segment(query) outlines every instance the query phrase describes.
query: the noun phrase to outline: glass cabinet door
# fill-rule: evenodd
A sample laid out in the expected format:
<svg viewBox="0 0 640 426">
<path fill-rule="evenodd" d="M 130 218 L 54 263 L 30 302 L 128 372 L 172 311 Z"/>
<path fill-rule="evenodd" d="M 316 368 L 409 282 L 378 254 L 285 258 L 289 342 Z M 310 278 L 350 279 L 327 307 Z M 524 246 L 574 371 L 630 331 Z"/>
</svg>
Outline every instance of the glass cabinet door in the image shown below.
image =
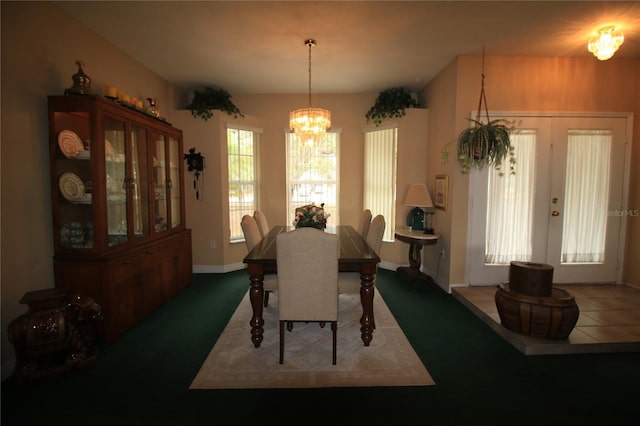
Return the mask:
<svg viewBox="0 0 640 426">
<path fill-rule="evenodd" d="M 131 182 L 133 213 L 133 234 L 134 238 L 140 238 L 149 235 L 150 224 L 149 207 L 149 191 L 148 168 L 147 137 L 147 133 L 146 129 L 133 125 L 131 132 L 131 161 L 132 165 L 131 178 Z"/>
<path fill-rule="evenodd" d="M 181 198 L 181 189 L 182 187 L 180 179 L 180 166 L 181 162 L 179 146 L 179 141 L 173 137 L 169 137 L 170 176 L 169 177 L 170 189 L 169 187 L 171 213 L 170 217 L 171 221 L 171 228 L 178 227 L 181 223 L 181 206 L 180 202 Z"/>
<path fill-rule="evenodd" d="M 154 210 L 153 214 L 154 220 L 154 228 L 157 233 L 167 229 L 167 167 L 165 149 L 165 135 L 154 135 L 153 151 L 153 174 L 154 196 Z"/>
<path fill-rule="evenodd" d="M 105 183 L 107 198 L 107 221 L 108 245 L 111 246 L 126 243 L 128 239 L 127 190 L 133 182 L 126 176 L 126 155 L 125 122 L 105 116 L 104 122 L 105 166 L 106 173 L 105 178 Z"/>
<path fill-rule="evenodd" d="M 54 216 L 58 226 L 56 239 L 60 248 L 65 249 L 90 249 L 94 247 L 92 203 L 91 158 L 89 147 L 90 132 L 89 115 L 87 111 L 60 111 L 53 114 L 52 124 L 54 133 L 57 139 L 52 147 L 52 152 L 54 161 L 52 165 L 52 177 L 57 184 L 54 209 Z"/>
</svg>

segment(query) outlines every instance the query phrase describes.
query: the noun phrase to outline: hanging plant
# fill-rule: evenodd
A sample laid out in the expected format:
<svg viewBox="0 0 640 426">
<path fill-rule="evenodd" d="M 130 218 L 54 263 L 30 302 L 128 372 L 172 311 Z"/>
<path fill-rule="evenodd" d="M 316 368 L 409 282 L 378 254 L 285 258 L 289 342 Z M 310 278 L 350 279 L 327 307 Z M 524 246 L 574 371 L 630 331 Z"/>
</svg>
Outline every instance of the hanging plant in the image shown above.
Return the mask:
<svg viewBox="0 0 640 426">
<path fill-rule="evenodd" d="M 477 120 L 470 119 L 474 124 L 474 126 L 464 130 L 459 136 L 458 141 L 458 160 L 462 167 L 462 173 L 468 173 L 473 167 L 480 169 L 485 167 L 492 166 L 501 171 L 500 175 L 505 174 L 502 170 L 503 161 L 508 157 L 509 161 L 510 173 L 515 174 L 515 155 L 513 146 L 510 141 L 510 133 L 512 128 L 506 120 L 500 119 L 490 121 L 485 124 Z"/>
<path fill-rule="evenodd" d="M 244 116 L 231 100 L 231 96 L 230 93 L 223 89 L 213 89 L 209 87 L 205 87 L 204 91 L 195 90 L 193 99 L 187 108 L 191 110 L 192 116 L 195 118 L 200 118 L 206 121 L 213 116 L 212 110 L 219 110 L 225 112 L 235 118 Z"/>
<path fill-rule="evenodd" d="M 366 113 L 367 123 L 372 119 L 376 126 L 380 125 L 384 119 L 405 116 L 405 108 L 416 107 L 420 105 L 412 96 L 411 92 L 407 88 L 398 87 L 385 90 L 380 92 L 374 104 Z"/>
<path fill-rule="evenodd" d="M 501 119 L 490 120 L 487 105 L 484 84 L 484 49 L 483 47 L 482 83 L 478 110 L 475 119 L 469 119 L 474 125 L 462 131 L 458 138 L 458 161 L 462 168 L 462 173 L 469 173 L 473 167 L 480 169 L 493 166 L 503 175 L 502 167 L 505 159 L 509 159 L 510 174 L 515 174 L 515 166 L 516 162 L 514 148 L 510 139 L 510 135 L 514 128 L 507 120 Z M 486 124 L 481 121 L 481 112 L 483 104 L 487 120 Z"/>
</svg>

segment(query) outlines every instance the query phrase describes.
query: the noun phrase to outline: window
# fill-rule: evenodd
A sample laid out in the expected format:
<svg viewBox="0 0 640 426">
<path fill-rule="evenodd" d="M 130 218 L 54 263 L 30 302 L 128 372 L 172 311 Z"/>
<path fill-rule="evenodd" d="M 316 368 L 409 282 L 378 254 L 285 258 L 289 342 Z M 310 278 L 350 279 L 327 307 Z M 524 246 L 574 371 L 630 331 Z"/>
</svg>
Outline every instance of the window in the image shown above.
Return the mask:
<svg viewBox="0 0 640 426">
<path fill-rule="evenodd" d="M 584 130 L 570 129 L 568 136 L 568 141 L 565 186 L 565 208 L 561 257 L 562 263 L 602 263 L 605 259 L 605 251 L 607 220 L 606 212 L 609 204 L 610 170 L 613 132 L 609 130 Z"/>
<path fill-rule="evenodd" d="M 370 209 L 374 217 L 379 214 L 384 215 L 386 226 L 382 241 L 393 241 L 395 230 L 396 179 L 397 149 L 397 126 L 392 128 L 369 130 L 365 131 L 364 196 L 364 209 Z"/>
<path fill-rule="evenodd" d="M 314 203 L 318 206 L 323 203 L 325 212 L 330 214 L 328 226 L 339 226 L 338 207 L 339 176 L 338 159 L 339 134 L 335 132 L 329 132 L 321 140 L 318 146 L 311 148 L 301 142 L 299 137 L 292 133 L 287 133 L 287 217 L 290 223 L 293 223 L 296 207 Z"/>
<path fill-rule="evenodd" d="M 486 225 L 485 264 L 508 264 L 512 261 L 532 261 L 533 247 L 534 202 L 536 159 L 535 155 L 537 135 L 534 130 L 521 130 L 516 134 L 512 134 L 510 138 L 514 146 L 518 161 L 516 173 L 500 175 L 500 171 L 489 167 Z"/>
<path fill-rule="evenodd" d="M 244 237 L 241 225 L 241 220 L 244 215 L 252 215 L 257 208 L 258 199 L 257 194 L 257 144 L 259 132 L 255 130 L 250 130 L 228 127 L 227 132 L 228 158 L 228 185 L 229 191 L 228 198 L 229 206 L 230 242 L 244 241 Z"/>
</svg>

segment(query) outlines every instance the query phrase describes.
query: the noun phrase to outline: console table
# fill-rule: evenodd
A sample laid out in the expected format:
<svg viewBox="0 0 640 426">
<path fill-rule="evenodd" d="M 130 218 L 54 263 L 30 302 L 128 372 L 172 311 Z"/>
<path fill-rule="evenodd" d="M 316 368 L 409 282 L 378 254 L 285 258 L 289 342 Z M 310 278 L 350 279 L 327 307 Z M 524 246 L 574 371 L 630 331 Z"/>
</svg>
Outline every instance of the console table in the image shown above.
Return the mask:
<svg viewBox="0 0 640 426">
<path fill-rule="evenodd" d="M 432 277 L 424 273 L 420 270 L 421 264 L 421 250 L 423 245 L 435 245 L 439 238 L 439 234 L 426 234 L 421 230 L 399 229 L 395 230 L 395 238 L 410 245 L 409 250 L 409 266 L 398 267 L 397 271 L 407 272 L 409 283 L 412 283 L 415 278 L 427 281 L 430 285 L 435 285 L 435 282 Z"/>
</svg>

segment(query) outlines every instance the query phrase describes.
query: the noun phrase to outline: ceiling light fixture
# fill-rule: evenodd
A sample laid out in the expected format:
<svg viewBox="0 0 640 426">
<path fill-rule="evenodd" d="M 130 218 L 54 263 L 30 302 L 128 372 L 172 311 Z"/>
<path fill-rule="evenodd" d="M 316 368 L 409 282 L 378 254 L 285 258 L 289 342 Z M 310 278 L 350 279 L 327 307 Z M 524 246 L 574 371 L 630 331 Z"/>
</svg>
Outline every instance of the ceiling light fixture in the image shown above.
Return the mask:
<svg viewBox="0 0 640 426">
<path fill-rule="evenodd" d="M 316 41 L 312 39 L 307 39 L 304 44 L 309 47 L 309 80 L 308 85 L 309 89 L 308 102 L 308 107 L 294 110 L 290 114 L 290 130 L 300 137 L 302 142 L 308 146 L 312 146 L 316 145 L 331 126 L 331 114 L 329 110 L 321 108 L 313 108 L 311 98 L 311 48 L 316 45 Z"/>
<path fill-rule="evenodd" d="M 611 58 L 618 49 L 624 40 L 624 36 L 621 30 L 615 31 L 615 26 L 608 26 L 598 30 L 598 35 L 590 39 L 588 43 L 588 50 L 595 55 L 598 59 L 603 61 Z"/>
</svg>

